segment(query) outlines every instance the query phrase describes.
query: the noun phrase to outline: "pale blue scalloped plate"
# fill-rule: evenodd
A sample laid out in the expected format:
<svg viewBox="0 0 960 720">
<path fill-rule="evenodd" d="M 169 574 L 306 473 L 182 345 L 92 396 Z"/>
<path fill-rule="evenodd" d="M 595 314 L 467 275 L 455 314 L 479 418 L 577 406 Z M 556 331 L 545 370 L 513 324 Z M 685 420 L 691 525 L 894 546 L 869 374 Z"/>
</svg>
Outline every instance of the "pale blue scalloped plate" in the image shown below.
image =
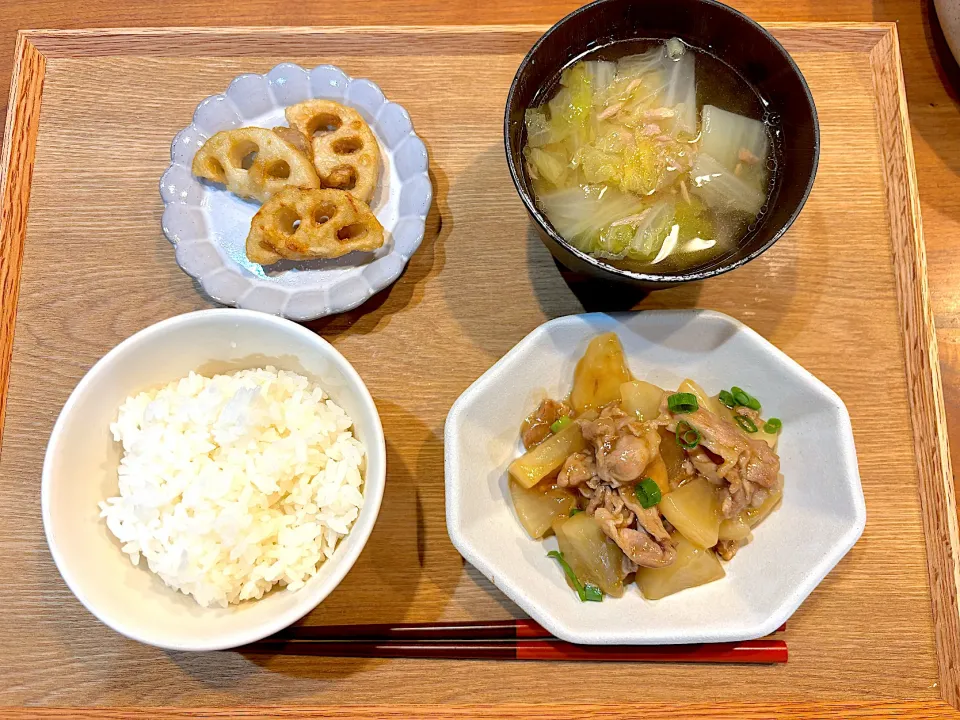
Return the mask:
<svg viewBox="0 0 960 720">
<path fill-rule="evenodd" d="M 379 87 L 367 79 L 353 79 L 334 66 L 322 65 L 307 71 L 295 64 L 281 63 L 264 75 L 246 74 L 234 79 L 224 94 L 208 97 L 197 106 L 191 125 L 177 134 L 171 148 L 172 163 L 160 180 L 160 192 L 165 205 L 162 221 L 163 231 L 174 247 L 179 267 L 197 280 L 209 296 L 222 304 L 257 310 L 301 321 L 351 310 L 396 281 L 424 238 L 425 220 L 432 198 L 426 147 L 414 131 L 408 113 L 400 105 L 387 101 Z M 270 127 L 285 125 L 284 108 L 310 98 L 329 98 L 357 109 L 367 121 L 381 146 L 381 175 L 370 206 L 385 229 L 385 245 L 374 253 L 352 253 L 336 260 L 289 263 L 266 270 L 246 258 L 245 243 L 251 220 L 260 205 L 237 198 L 223 188 L 194 178 L 190 169 L 194 154 L 217 131 L 246 126 Z"/>
</svg>

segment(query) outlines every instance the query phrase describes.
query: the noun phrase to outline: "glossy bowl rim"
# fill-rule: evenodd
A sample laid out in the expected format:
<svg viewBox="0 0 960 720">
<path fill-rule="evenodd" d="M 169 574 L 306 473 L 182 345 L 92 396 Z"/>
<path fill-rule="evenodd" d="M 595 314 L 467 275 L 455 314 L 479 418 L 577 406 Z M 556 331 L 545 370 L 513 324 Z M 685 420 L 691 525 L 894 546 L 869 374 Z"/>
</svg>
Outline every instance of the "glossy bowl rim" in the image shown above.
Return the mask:
<svg viewBox="0 0 960 720">
<path fill-rule="evenodd" d="M 468 386 L 452 405 L 444 423 L 444 478 L 446 525 L 452 543 L 466 560 L 533 619 L 557 637 L 568 642 L 594 646 L 686 644 L 709 642 L 738 642 L 767 636 L 792 616 L 859 540 L 868 521 L 850 414 L 841 397 L 831 387 L 746 323 L 719 311 L 695 308 L 611 312 L 588 312 L 552 318 L 533 329 Z M 513 452 L 500 466 L 494 461 L 473 475 L 462 457 L 462 437 L 484 425 L 484 419 L 477 419 L 473 405 L 486 394 L 496 394 L 504 385 L 505 373 L 518 362 L 536 366 L 536 357 L 554 354 L 571 357 L 550 333 L 580 324 L 580 341 L 610 331 L 627 336 L 643 335 L 643 329 L 674 330 L 701 323 L 722 325 L 731 337 L 741 336 L 754 346 L 742 357 L 774 369 L 776 374 L 802 381 L 804 394 L 814 399 L 813 406 L 832 408 L 831 429 L 841 441 L 836 467 L 840 469 L 829 486 L 850 490 L 844 506 L 853 516 L 840 522 L 834 515 L 836 537 L 816 562 L 805 566 L 803 582 L 777 590 L 782 595 L 761 620 L 714 623 L 700 619 L 694 628 L 674 629 L 653 628 L 636 616 L 633 623 L 619 622 L 599 626 L 581 604 L 574 610 L 544 606 L 528 588 L 539 583 L 536 571 L 526 568 L 535 578 L 505 570 L 504 560 L 476 540 L 469 528 L 484 528 L 487 508 L 470 506 L 464 499 L 466 487 L 474 482 L 494 484 L 500 493 L 505 490 L 509 460 L 518 456 Z M 508 513 L 524 542 L 541 544 L 542 540 L 530 540 L 517 521 L 508 495 L 492 498 L 495 514 Z M 719 601 L 730 588 L 743 587 L 747 580 L 726 578 L 706 585 Z M 688 352 L 691 357 L 708 359 L 715 349 Z M 665 346 L 653 333 L 645 339 L 652 346 Z M 788 466 L 802 465 L 802 455 L 793 454 Z M 662 359 L 645 364 L 650 369 L 663 368 Z M 628 347 L 624 352 L 629 364 L 636 357 Z M 765 557 L 772 557 L 770 544 L 762 548 Z M 782 517 L 768 520 L 778 525 L 784 522 Z"/>
<path fill-rule="evenodd" d="M 656 274 L 637 272 L 618 268 L 580 250 L 565 240 L 542 213 L 531 196 L 523 189 L 520 178 L 521 171 L 511 159 L 510 116 L 520 78 L 527 69 L 533 56 L 548 39 L 563 26 L 599 5 L 620 3 L 624 0 L 595 0 L 568 14 L 552 25 L 536 42 L 526 54 L 518 67 L 508 92 L 504 112 L 503 136 L 506 159 L 512 181 L 528 212 L 542 231 L 562 248 L 596 270 L 625 280 L 666 287 L 680 283 L 701 280 L 721 275 L 744 265 L 762 254 L 778 241 L 793 224 L 805 205 L 813 188 L 819 164 L 820 148 L 820 133 L 817 109 L 806 80 L 793 58 L 771 33 L 744 13 L 716 0 L 692 0 L 698 4 L 711 6 L 722 12 L 726 12 L 760 32 L 783 57 L 787 65 L 799 80 L 812 115 L 814 141 L 813 148 L 812 169 L 800 200 L 788 218 L 767 242 L 749 254 L 734 261 L 706 270 L 700 270 L 679 274 Z"/>
</svg>

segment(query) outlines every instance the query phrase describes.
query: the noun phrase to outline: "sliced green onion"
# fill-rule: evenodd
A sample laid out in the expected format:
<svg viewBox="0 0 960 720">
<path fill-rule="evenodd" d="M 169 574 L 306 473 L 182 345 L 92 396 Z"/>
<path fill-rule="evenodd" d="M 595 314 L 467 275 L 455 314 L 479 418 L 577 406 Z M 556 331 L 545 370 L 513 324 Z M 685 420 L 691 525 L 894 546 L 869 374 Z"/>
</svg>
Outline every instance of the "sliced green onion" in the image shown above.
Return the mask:
<svg viewBox="0 0 960 720">
<path fill-rule="evenodd" d="M 736 405 L 734 397 L 731 392 L 724 390 L 718 394 L 718 399 L 721 403 L 727 407 L 732 409 Z"/>
<path fill-rule="evenodd" d="M 550 429 L 552 433 L 558 433 L 566 427 L 571 424 L 572 420 L 571 416 L 563 416 L 553 423 L 551 424 Z"/>
<path fill-rule="evenodd" d="M 741 388 L 734 386 L 728 394 L 728 398 L 732 400 L 733 404 L 725 403 L 722 392 L 720 399 L 727 407 L 742 406 L 758 411 L 761 409 L 761 402 Z"/>
<path fill-rule="evenodd" d="M 602 602 L 603 598 L 603 593 L 600 588 L 587 582 L 583 587 L 583 595 L 581 598 L 582 601 L 595 602 Z"/>
<path fill-rule="evenodd" d="M 749 433 L 756 433 L 758 430 L 756 424 L 748 417 L 740 415 L 737 415 L 733 418 L 740 428 Z"/>
<path fill-rule="evenodd" d="M 777 433 L 782 427 L 782 421 L 778 418 L 771 418 L 764 424 L 763 429 L 765 433 L 772 434 Z"/>
<path fill-rule="evenodd" d="M 689 450 L 696 448 L 700 442 L 701 436 L 699 432 L 691 425 L 685 421 L 681 421 L 677 423 L 675 432 L 677 444 L 683 448 Z"/>
<path fill-rule="evenodd" d="M 662 495 L 657 483 L 649 477 L 644 477 L 634 488 L 634 493 L 641 506 L 645 509 L 655 506 L 661 501 Z"/>
<path fill-rule="evenodd" d="M 699 409 L 699 407 L 696 396 L 692 393 L 675 393 L 667 397 L 668 409 L 673 413 L 691 413 Z"/>
<path fill-rule="evenodd" d="M 582 512 L 584 511 L 579 508 L 573 508 L 569 513 L 569 517 L 572 517 L 577 514 Z"/>
<path fill-rule="evenodd" d="M 547 556 L 557 560 L 580 598 L 581 602 L 601 602 L 603 597 L 602 591 L 595 585 L 582 583 L 564 558 L 562 553 L 556 550 L 548 552 Z"/>
</svg>

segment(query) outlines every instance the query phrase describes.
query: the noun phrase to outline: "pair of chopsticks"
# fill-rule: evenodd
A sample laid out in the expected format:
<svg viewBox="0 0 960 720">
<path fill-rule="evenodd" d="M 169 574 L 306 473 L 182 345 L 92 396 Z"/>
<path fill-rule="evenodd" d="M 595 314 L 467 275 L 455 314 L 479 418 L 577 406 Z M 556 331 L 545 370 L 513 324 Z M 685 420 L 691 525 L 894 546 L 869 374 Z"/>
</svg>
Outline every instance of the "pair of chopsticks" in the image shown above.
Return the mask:
<svg viewBox="0 0 960 720">
<path fill-rule="evenodd" d="M 435 658 L 458 659 L 628 662 L 740 663 L 771 664 L 788 662 L 787 644 L 782 640 L 766 639 L 728 643 L 652 646 L 589 646 L 572 644 L 556 638 L 532 620 L 518 619 L 502 621 L 480 621 L 456 623 L 424 623 L 389 625 L 297 626 L 240 649 L 244 652 L 258 654 L 287 654 L 332 657 L 431 659 Z M 785 630 L 785 623 L 776 632 Z"/>
</svg>

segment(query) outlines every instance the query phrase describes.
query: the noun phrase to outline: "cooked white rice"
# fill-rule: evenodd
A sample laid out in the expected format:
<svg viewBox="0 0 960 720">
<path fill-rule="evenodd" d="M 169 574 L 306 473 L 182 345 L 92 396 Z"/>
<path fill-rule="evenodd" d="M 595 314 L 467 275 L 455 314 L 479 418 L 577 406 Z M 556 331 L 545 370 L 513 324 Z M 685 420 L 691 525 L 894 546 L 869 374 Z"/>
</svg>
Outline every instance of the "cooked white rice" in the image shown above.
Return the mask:
<svg viewBox="0 0 960 720">
<path fill-rule="evenodd" d="M 135 565 L 144 557 L 149 568 L 169 586 L 194 597 L 202 606 L 223 606 L 249 599 L 259 599 L 277 583 L 291 590 L 299 590 L 333 552 L 339 540 L 348 533 L 363 504 L 362 483 L 363 445 L 351 434 L 352 420 L 317 385 L 300 375 L 270 367 L 208 378 L 194 373 L 161 389 L 126 398 L 111 429 L 114 439 L 124 445 L 119 471 L 119 495 L 100 503 L 101 515 Z"/>
</svg>

